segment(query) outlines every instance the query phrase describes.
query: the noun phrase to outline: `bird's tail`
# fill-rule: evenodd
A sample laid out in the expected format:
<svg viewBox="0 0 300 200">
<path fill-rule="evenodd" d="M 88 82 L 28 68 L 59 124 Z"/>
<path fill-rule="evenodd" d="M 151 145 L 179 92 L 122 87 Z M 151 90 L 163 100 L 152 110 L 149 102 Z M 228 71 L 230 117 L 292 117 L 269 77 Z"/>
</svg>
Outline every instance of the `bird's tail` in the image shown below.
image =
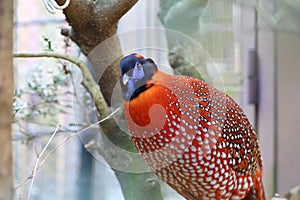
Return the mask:
<svg viewBox="0 0 300 200">
<path fill-rule="evenodd" d="M 255 176 L 253 177 L 254 179 L 254 184 L 253 186 L 246 197 L 242 200 L 266 200 L 265 193 L 262 180 L 262 175 L 260 171 L 260 169 L 256 169 Z"/>
</svg>

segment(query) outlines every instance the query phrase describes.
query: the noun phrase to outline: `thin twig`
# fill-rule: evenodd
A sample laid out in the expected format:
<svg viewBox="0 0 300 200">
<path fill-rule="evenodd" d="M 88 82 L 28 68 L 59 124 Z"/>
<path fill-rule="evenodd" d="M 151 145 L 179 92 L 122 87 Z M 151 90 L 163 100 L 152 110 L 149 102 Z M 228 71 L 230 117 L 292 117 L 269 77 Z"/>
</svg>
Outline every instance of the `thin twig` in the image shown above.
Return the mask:
<svg viewBox="0 0 300 200">
<path fill-rule="evenodd" d="M 28 179 L 26 179 L 19 184 L 19 185 L 14 188 L 16 190 L 18 190 L 20 188 L 26 183 L 30 180 L 32 179 L 32 175 L 31 175 L 26 178 Z"/>
<path fill-rule="evenodd" d="M 38 169 L 39 163 L 40 158 L 42 157 L 49 145 L 55 136 L 60 127 L 60 125 L 58 124 L 55 130 L 52 135 L 49 139 L 47 143 L 44 147 L 41 153 L 37 153 L 37 158 L 35 164 L 34 171 L 33 169 L 31 183 L 29 189 L 28 196 L 28 200 L 30 200 L 32 190 L 36 174 Z"/>
<path fill-rule="evenodd" d="M 45 155 L 44 159 L 40 161 L 41 156 L 42 157 L 50 143 L 53 139 L 55 135 L 59 130 L 58 128 L 59 126 L 56 127 L 56 129 L 52 135 L 44 148 L 41 153 L 37 154 L 37 158 L 34 169 L 31 175 L 26 178 L 28 179 L 25 180 L 17 186 L 15 188 L 16 191 L 18 189 L 30 180 L 32 180 L 31 183 L 29 192 L 28 196 L 28 200 L 30 199 L 31 192 L 33 185 L 35 175 L 39 168 L 43 165 L 50 155 L 54 152 L 63 144 L 68 140 L 73 137 L 95 126 L 103 122 L 108 119 L 121 109 L 121 107 L 119 107 L 107 116 L 99 121 L 84 128 L 72 134 L 67 136 L 62 140 L 46 155 Z"/>
<path fill-rule="evenodd" d="M 99 124 L 108 119 L 121 109 L 121 107 L 119 107 L 110 114 L 106 117 L 95 123 L 74 133 L 67 136 L 56 145 L 44 158 L 40 163 L 38 167 L 40 167 L 48 158 L 51 154 L 55 151 L 63 144 L 68 140 L 73 137 L 80 134 L 81 133 Z"/>
</svg>

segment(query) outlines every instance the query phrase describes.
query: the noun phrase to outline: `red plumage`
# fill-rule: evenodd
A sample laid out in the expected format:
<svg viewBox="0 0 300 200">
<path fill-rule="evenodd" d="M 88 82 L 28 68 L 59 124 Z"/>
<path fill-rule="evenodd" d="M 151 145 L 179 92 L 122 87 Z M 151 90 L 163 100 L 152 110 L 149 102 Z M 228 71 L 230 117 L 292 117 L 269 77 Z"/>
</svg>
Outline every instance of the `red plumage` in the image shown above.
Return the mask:
<svg viewBox="0 0 300 200">
<path fill-rule="evenodd" d="M 249 121 L 237 103 L 231 98 L 221 91 L 200 80 L 185 76 L 169 75 L 157 70 L 145 83 L 144 89 L 133 98 L 124 101 L 124 111 L 128 127 L 135 145 L 145 161 L 155 174 L 188 200 L 213 199 L 251 199 L 264 200 L 265 198 L 262 181 L 263 166 L 256 134 Z M 145 71 L 147 66 L 143 65 Z"/>
</svg>

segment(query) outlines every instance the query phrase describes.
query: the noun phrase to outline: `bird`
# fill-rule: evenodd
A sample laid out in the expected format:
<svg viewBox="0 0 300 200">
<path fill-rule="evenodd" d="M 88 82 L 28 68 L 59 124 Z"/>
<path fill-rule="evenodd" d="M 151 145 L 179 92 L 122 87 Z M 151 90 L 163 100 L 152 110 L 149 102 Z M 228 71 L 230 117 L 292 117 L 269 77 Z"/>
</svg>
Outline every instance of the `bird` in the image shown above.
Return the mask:
<svg viewBox="0 0 300 200">
<path fill-rule="evenodd" d="M 265 200 L 265 195 L 262 178 L 263 174 L 262 158 L 257 134 L 241 107 L 228 95 L 205 82 L 188 76 L 167 74 L 159 70 L 153 59 L 145 57 L 137 53 L 131 53 L 120 60 L 120 82 L 123 98 L 123 103 L 125 120 L 133 142 L 136 148 L 145 162 L 155 174 L 159 178 L 188 200 L 232 199 Z"/>
</svg>

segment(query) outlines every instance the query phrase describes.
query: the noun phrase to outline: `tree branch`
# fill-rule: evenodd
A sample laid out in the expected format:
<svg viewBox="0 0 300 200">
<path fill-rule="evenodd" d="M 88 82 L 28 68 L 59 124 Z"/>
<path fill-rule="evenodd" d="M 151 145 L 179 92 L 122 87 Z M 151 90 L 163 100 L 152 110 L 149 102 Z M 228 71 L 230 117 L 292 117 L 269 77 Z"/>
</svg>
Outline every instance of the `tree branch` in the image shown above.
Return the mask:
<svg viewBox="0 0 300 200">
<path fill-rule="evenodd" d="M 83 75 L 82 85 L 83 83 L 83 85 L 88 91 L 91 95 L 95 103 L 97 110 L 101 117 L 102 116 L 106 116 L 108 112 L 108 107 L 100 90 L 98 85 L 94 80 L 88 68 L 83 61 L 79 60 L 78 59 L 64 54 L 53 52 L 42 52 L 38 53 L 15 53 L 14 56 L 16 58 L 23 58 L 48 57 L 57 58 L 67 60 L 71 62 L 79 67 Z"/>
<path fill-rule="evenodd" d="M 139 0 L 113 0 L 108 3 L 107 2 L 108 1 L 99 0 L 101 1 L 98 1 L 99 8 L 103 8 L 104 1 L 105 2 L 106 2 L 105 6 L 105 11 L 104 13 L 107 18 L 111 19 L 114 23 L 118 23 L 119 19 L 131 9 L 138 1 Z"/>
<path fill-rule="evenodd" d="M 138 0 L 113 0 L 109 1 L 105 0 L 92 1 L 80 0 L 72 0 L 66 9 L 64 9 L 64 13 L 69 24 L 72 28 L 69 32 L 64 29 L 63 34 L 69 36 L 80 48 L 85 55 L 88 55 L 91 50 L 95 48 L 99 44 L 108 38 L 116 34 L 118 21 Z M 56 0 L 58 4 L 63 5 L 65 2 L 65 0 Z M 80 17 L 78 17 L 78 13 L 80 13 Z"/>
</svg>

